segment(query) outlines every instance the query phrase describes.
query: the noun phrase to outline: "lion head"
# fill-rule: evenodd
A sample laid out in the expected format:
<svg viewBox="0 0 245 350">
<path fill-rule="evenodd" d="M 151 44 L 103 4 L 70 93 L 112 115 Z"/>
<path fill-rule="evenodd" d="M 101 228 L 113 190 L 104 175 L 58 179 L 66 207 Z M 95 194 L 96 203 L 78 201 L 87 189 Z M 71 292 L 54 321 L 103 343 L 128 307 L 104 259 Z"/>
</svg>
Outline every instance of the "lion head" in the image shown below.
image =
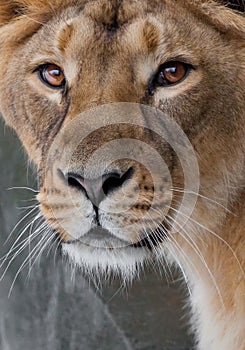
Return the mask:
<svg viewBox="0 0 245 350">
<path fill-rule="evenodd" d="M 242 254 L 238 247 L 241 237 L 244 178 L 244 162 L 245 30 L 245 24 L 243 15 L 214 1 L 199 0 L 93 1 L 47 1 L 20 0 L 12 2 L 2 0 L 0 6 L 0 111 L 8 124 L 15 129 L 30 157 L 36 165 L 40 179 L 40 192 L 37 196 L 42 214 L 53 232 L 59 236 L 63 251 L 76 265 L 90 273 L 105 275 L 112 271 L 126 278 L 132 277 L 145 262 L 164 259 L 175 260 L 182 266 L 188 276 L 195 273 L 204 262 L 215 273 L 212 256 L 224 249 L 228 255 L 235 249 L 240 262 Z M 231 210 L 238 220 L 231 216 Z"/>
</svg>

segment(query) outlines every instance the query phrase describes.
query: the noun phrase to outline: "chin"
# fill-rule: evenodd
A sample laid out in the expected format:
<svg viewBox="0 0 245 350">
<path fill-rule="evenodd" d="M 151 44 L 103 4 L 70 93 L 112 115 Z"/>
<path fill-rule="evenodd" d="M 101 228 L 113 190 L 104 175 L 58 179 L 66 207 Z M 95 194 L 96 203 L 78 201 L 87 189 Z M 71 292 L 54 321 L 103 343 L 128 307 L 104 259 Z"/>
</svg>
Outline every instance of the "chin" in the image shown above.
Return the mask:
<svg viewBox="0 0 245 350">
<path fill-rule="evenodd" d="M 81 239 L 62 243 L 62 253 L 68 260 L 72 266 L 79 269 L 86 276 L 98 279 L 101 281 L 116 277 L 121 279 L 124 282 L 130 282 L 139 276 L 139 272 L 143 269 L 146 261 L 152 257 L 152 252 L 146 247 L 136 247 L 118 238 L 106 231 L 102 230 L 98 234 L 98 230 L 93 230 Z"/>
</svg>

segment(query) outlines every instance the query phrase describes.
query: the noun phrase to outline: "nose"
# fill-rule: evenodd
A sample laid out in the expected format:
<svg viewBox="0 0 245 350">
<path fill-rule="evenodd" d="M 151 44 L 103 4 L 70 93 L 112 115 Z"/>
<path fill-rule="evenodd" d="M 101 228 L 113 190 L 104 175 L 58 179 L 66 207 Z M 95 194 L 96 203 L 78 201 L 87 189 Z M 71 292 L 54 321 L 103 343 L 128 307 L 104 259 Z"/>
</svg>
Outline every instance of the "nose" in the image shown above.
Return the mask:
<svg viewBox="0 0 245 350">
<path fill-rule="evenodd" d="M 68 185 L 84 192 L 88 199 L 92 202 L 94 206 L 98 207 L 101 202 L 105 199 L 107 195 L 121 188 L 125 183 L 128 180 L 132 177 L 134 170 L 131 168 L 121 175 L 121 174 L 115 171 L 105 174 L 98 178 L 93 179 L 89 179 L 85 178 L 78 174 L 74 173 L 68 173 L 67 176 Z"/>
</svg>

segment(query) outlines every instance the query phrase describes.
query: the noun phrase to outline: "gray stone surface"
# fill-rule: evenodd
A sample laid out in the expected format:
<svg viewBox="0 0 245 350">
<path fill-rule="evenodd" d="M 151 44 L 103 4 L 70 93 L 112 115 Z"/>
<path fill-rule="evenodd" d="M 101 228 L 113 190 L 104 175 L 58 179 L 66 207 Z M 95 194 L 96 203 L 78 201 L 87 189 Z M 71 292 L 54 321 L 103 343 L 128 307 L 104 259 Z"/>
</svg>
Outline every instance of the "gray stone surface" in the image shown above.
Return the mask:
<svg viewBox="0 0 245 350">
<path fill-rule="evenodd" d="M 165 280 L 154 272 L 148 272 L 142 275 L 141 280 L 136 282 L 125 290 L 120 290 L 120 282 L 116 281 L 102 290 L 95 290 L 78 272 L 73 279 L 70 269 L 62 259 L 58 251 L 54 260 L 54 250 L 44 254 L 31 270 L 30 278 L 28 278 L 28 268 L 22 271 L 15 283 L 10 298 L 8 294 L 19 267 L 28 254 L 27 248 L 11 264 L 4 278 L 0 283 L 0 350 L 9 350 L 127 350 L 184 350 L 191 349 L 191 338 L 187 336 L 186 325 L 183 308 L 183 302 L 186 291 L 181 290 L 178 283 L 172 283 L 168 286 Z M 17 238 L 21 228 L 16 229 L 7 243 L 3 244 L 18 220 L 24 215 L 24 211 L 16 208 L 20 206 L 27 206 L 34 202 L 25 200 L 33 198 L 33 192 L 18 189 L 6 190 L 10 187 L 29 186 L 35 186 L 31 170 L 27 173 L 27 161 L 22 148 L 13 133 L 4 127 L 0 120 L 0 258 L 6 253 Z M 6 264 L 0 270 L 1 276 Z"/>
</svg>

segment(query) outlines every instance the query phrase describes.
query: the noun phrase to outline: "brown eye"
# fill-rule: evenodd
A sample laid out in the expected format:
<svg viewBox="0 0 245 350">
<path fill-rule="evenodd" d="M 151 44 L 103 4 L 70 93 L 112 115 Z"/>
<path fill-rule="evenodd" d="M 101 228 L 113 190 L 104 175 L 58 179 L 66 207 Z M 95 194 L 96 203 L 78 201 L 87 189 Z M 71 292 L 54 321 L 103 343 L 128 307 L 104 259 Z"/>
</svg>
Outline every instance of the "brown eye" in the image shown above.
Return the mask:
<svg viewBox="0 0 245 350">
<path fill-rule="evenodd" d="M 59 67 L 57 65 L 51 64 L 45 64 L 47 65 L 43 65 L 38 69 L 39 73 L 39 76 L 41 80 L 42 81 L 47 85 L 52 88 L 63 88 L 66 82 L 65 76 L 63 70 Z"/>
<path fill-rule="evenodd" d="M 156 85 L 161 86 L 168 86 L 173 85 L 179 83 L 186 77 L 190 70 L 190 65 L 184 63 L 172 61 L 173 62 L 168 62 L 162 65 L 159 70 L 155 81 Z"/>
</svg>

